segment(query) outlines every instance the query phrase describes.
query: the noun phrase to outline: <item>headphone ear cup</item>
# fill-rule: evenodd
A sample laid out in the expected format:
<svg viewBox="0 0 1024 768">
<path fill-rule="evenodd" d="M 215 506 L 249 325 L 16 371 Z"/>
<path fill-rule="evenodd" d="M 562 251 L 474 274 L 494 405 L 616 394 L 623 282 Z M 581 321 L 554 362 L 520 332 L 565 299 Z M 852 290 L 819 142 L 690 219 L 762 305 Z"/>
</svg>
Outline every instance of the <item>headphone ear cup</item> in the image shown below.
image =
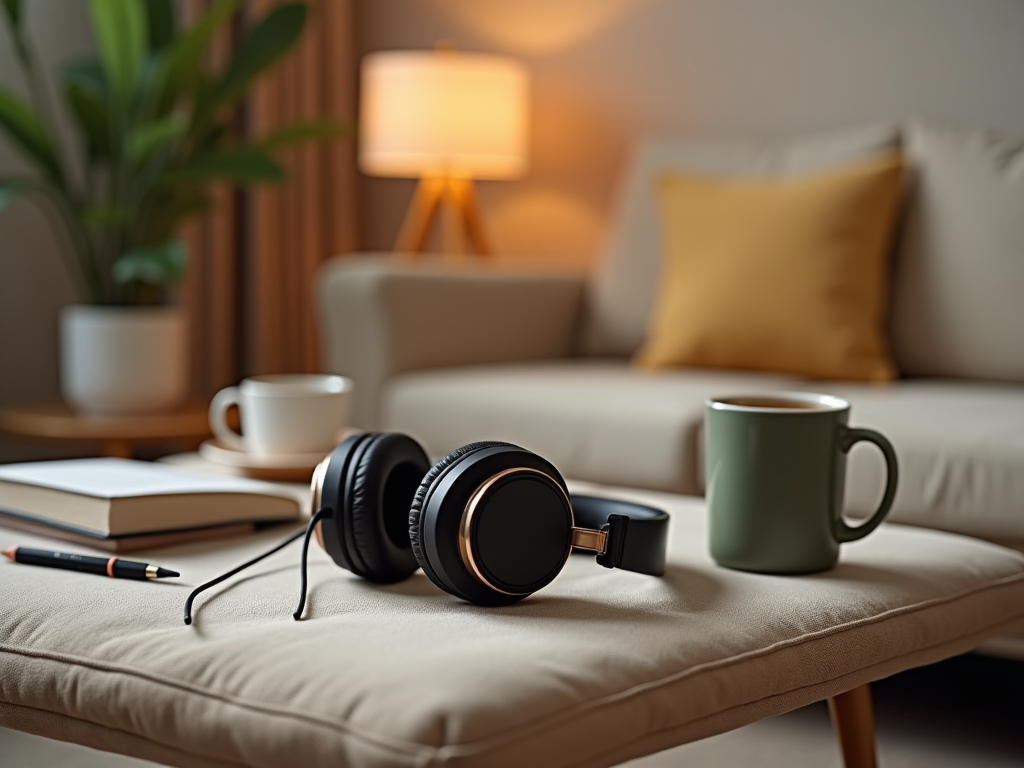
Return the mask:
<svg viewBox="0 0 1024 768">
<path fill-rule="evenodd" d="M 537 454 L 505 442 L 479 442 L 455 450 L 441 461 L 424 476 L 410 509 L 409 538 L 418 563 L 430 579 L 442 589 L 466 601 L 489 606 L 508 605 L 518 601 L 550 582 L 563 566 L 570 553 L 572 511 L 564 481 L 553 466 Z"/>
<path fill-rule="evenodd" d="M 412 551 L 406 523 L 407 513 L 420 482 L 430 465 L 429 459 L 419 444 L 403 433 L 381 434 L 367 446 L 355 467 L 346 520 L 353 545 L 353 559 L 360 567 L 357 573 L 375 582 L 390 583 L 405 579 L 417 569 L 417 560 Z"/>
<path fill-rule="evenodd" d="M 451 467 L 465 456 L 485 448 L 500 446 L 508 446 L 512 444 L 496 441 L 482 441 L 469 444 L 456 449 L 444 457 L 425 474 L 415 494 L 409 510 L 408 523 L 408 535 L 413 554 L 420 567 L 432 582 L 441 589 L 464 599 L 468 599 L 453 587 L 448 585 L 432 567 L 421 543 L 422 520 L 426 502 L 436 481 Z"/>
<path fill-rule="evenodd" d="M 429 461 L 419 444 L 404 434 L 366 434 L 347 439 L 331 455 L 322 480 L 321 505 L 334 509 L 334 517 L 323 520 L 321 534 L 325 548 L 337 564 L 360 576 L 376 582 L 389 583 L 405 579 L 417 569 L 417 563 L 410 547 L 406 522 L 408 511 L 419 482 L 429 468 Z"/>
</svg>

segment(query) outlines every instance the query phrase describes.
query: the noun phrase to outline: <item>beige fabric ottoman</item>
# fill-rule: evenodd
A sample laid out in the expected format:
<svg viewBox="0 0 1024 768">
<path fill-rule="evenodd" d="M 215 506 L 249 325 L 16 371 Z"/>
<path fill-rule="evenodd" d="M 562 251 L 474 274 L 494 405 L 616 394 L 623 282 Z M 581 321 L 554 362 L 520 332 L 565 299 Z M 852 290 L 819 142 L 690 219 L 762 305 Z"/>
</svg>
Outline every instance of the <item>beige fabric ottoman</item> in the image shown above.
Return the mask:
<svg viewBox="0 0 1024 768">
<path fill-rule="evenodd" d="M 182 603 L 191 587 L 267 547 L 283 534 L 271 532 L 229 544 L 206 543 L 147 553 L 146 559 L 184 574 L 177 584 L 124 581 L 0 562 L 0 725 L 180 766 L 605 766 L 724 731 L 828 697 L 834 697 L 901 670 L 965 651 L 992 636 L 1024 628 L 1024 555 L 993 545 L 944 533 L 891 525 L 843 549 L 841 564 L 831 572 L 801 577 L 762 576 L 716 568 L 706 553 L 705 509 L 699 499 L 624 491 L 620 495 L 667 507 L 673 515 L 668 572 L 663 579 L 603 569 L 586 556 L 574 556 L 554 584 L 512 608 L 482 609 L 441 593 L 421 574 L 387 588 L 369 584 L 333 566 L 322 552 L 311 552 L 311 593 L 305 622 L 291 620 L 298 588 L 297 545 L 198 599 L 195 625 L 182 625 Z M 0 529 L 0 544 L 47 545 L 43 540 Z"/>
</svg>

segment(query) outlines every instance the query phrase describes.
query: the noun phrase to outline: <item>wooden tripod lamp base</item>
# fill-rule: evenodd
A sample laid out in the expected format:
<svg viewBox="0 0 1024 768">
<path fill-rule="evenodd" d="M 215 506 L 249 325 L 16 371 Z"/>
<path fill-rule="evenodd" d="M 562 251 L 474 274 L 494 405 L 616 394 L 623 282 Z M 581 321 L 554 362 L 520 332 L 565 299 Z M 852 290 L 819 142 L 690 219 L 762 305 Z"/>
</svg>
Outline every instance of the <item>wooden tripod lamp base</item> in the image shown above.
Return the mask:
<svg viewBox="0 0 1024 768">
<path fill-rule="evenodd" d="M 490 256 L 493 252 L 483 232 L 472 179 L 441 176 L 421 178 L 396 240 L 394 251 L 416 255 L 424 251 L 435 219 L 441 218 L 441 251 L 447 255 L 459 255 L 467 253 L 467 244 L 480 256 Z"/>
</svg>

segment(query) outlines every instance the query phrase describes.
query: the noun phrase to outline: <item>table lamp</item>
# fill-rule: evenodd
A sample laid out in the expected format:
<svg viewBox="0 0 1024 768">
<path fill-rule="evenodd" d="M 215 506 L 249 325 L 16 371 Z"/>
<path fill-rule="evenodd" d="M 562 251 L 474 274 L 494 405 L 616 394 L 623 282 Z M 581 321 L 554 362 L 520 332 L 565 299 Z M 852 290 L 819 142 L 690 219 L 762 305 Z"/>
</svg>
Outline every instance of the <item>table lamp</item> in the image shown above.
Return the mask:
<svg viewBox="0 0 1024 768">
<path fill-rule="evenodd" d="M 527 73 L 522 63 L 500 56 L 459 52 L 442 47 L 434 51 L 395 51 L 371 53 L 363 59 L 361 95 L 360 168 L 370 176 L 413 177 L 420 180 L 396 240 L 395 251 L 422 253 L 435 218 L 440 214 L 442 250 L 448 254 L 465 253 L 467 237 L 480 256 L 492 253 L 480 224 L 473 184 L 474 179 L 512 179 L 521 176 L 526 169 L 527 123 Z"/>
</svg>

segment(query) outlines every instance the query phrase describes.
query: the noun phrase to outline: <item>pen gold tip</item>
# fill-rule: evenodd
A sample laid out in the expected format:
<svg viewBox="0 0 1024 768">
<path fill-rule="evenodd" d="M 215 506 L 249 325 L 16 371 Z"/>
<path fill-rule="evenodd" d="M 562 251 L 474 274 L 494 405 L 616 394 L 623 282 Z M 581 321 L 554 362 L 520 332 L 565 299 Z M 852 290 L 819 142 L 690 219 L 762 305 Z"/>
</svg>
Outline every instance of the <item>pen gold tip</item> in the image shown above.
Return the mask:
<svg viewBox="0 0 1024 768">
<path fill-rule="evenodd" d="M 16 552 L 18 548 L 17 546 L 11 546 L 2 550 L 2 554 L 14 562 L 15 558 Z"/>
</svg>

